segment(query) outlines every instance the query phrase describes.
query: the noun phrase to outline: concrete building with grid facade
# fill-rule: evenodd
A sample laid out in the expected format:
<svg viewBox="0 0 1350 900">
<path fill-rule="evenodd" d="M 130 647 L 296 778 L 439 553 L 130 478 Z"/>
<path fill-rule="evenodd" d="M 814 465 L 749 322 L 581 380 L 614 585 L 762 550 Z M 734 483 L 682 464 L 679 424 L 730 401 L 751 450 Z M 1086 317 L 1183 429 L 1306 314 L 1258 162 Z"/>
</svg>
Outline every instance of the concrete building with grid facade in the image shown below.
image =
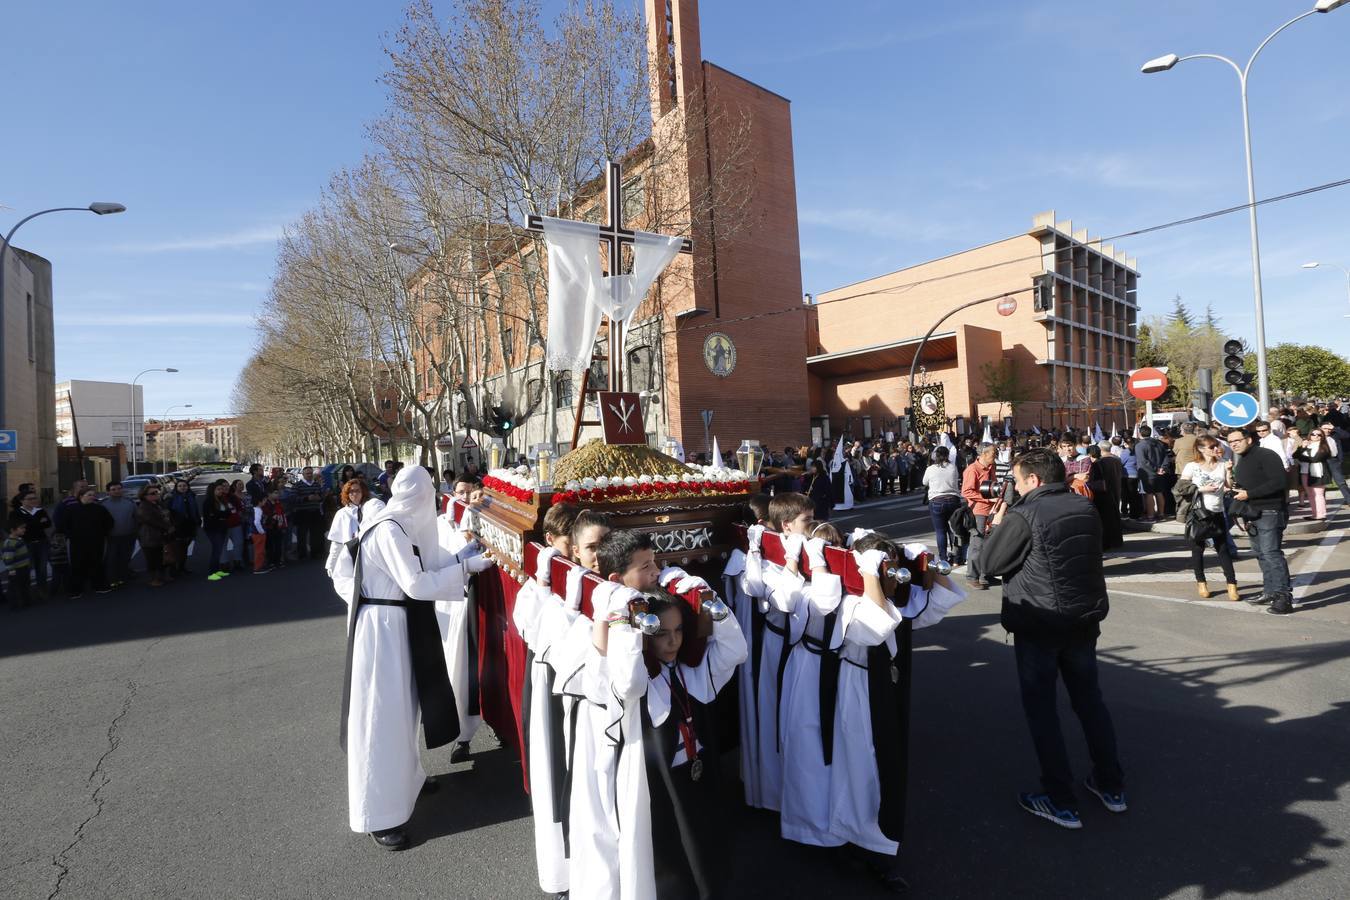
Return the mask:
<svg viewBox="0 0 1350 900">
<path fill-rule="evenodd" d="M 827 434 L 847 430 L 856 435 L 897 430 L 910 402 L 907 377 L 923 334 L 948 312 L 972 300 L 988 299 L 946 318 L 922 349 L 920 383 L 942 385 L 947 419 L 961 419 L 977 432 L 984 416 L 1002 425 L 1001 417 L 1012 417 L 1014 427 L 1090 427 L 1099 421 L 1105 431 L 1132 423 L 1133 402 L 1124 389 L 1128 372 L 1136 366 L 1139 270 L 1134 259 L 1049 212 L 1035 216 L 1029 232 L 820 294 L 813 305 L 806 335 L 812 423 Z M 989 375 L 1011 370 L 1022 390 L 1013 392 L 992 390 Z M 1000 298 L 1015 298 L 1017 309 L 1005 317 L 998 312 Z M 997 393 L 1018 393 L 1020 401 L 1000 403 Z"/>
</svg>

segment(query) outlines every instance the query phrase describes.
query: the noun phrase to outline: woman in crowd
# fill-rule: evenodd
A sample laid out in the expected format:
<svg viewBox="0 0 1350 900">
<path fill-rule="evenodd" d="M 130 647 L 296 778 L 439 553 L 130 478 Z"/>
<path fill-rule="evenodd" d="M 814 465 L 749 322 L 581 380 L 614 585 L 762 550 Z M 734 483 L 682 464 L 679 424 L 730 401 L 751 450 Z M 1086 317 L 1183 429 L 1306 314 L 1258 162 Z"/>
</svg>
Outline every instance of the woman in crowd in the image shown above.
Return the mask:
<svg viewBox="0 0 1350 900">
<path fill-rule="evenodd" d="M 834 501 L 832 482 L 823 460 L 818 457 L 810 461 L 809 471 L 810 475 L 806 493 L 812 501 L 815 519 L 823 522 L 829 520 Z"/>
<path fill-rule="evenodd" d="M 165 548 L 173 531 L 170 515 L 161 503 L 161 490 L 157 484 L 147 483 L 139 492 L 136 519 L 138 528 L 137 535 L 146 564 L 147 572 L 151 576 L 150 587 L 158 587 L 173 579 L 172 574 L 165 571 Z"/>
<path fill-rule="evenodd" d="M 244 570 L 246 557 L 244 524 L 248 510 L 248 495 L 243 481 L 236 479 L 228 488 L 227 499 L 230 509 L 227 521 L 227 545 L 223 559 L 225 572 Z"/>
<path fill-rule="evenodd" d="M 191 490 L 188 480 L 180 479 L 174 482 L 172 493 L 168 499 L 168 510 L 173 528 L 173 533 L 166 547 L 166 561 L 172 574 L 192 574 L 187 565 L 189 550 L 193 543 L 201 524 L 201 515 L 195 495 Z"/>
<path fill-rule="evenodd" d="M 948 561 L 948 521 L 954 511 L 962 505 L 957 469 L 950 461 L 950 450 L 944 446 L 938 446 L 933 452 L 934 461 L 924 472 L 922 483 L 927 491 L 931 521 L 934 526 L 939 560 Z"/>
<path fill-rule="evenodd" d="M 16 513 L 25 522 L 26 528 L 24 539 L 34 573 L 36 589 L 40 598 L 46 598 L 48 591 L 48 566 L 51 554 L 50 532 L 53 524 L 49 514 L 39 503 L 39 496 L 33 485 L 27 485 L 27 490 L 21 490 L 19 495 L 20 503 Z"/>
<path fill-rule="evenodd" d="M 1327 514 L 1325 492 L 1325 486 L 1330 477 L 1329 462 L 1331 454 L 1327 439 L 1319 428 L 1313 428 L 1292 455 L 1299 469 L 1301 482 L 1308 495 L 1309 515 L 1315 522 L 1325 520 Z"/>
<path fill-rule="evenodd" d="M 76 503 L 67 510 L 63 524 L 68 541 L 70 564 L 68 587 L 70 600 L 81 596 L 86 583 L 90 583 L 98 594 L 105 594 L 111 591 L 106 579 L 104 561 L 106 539 L 113 527 L 113 518 L 104 506 L 96 502 L 96 490 L 89 485 L 79 491 Z"/>
<path fill-rule="evenodd" d="M 202 527 L 210 543 L 210 554 L 207 581 L 218 581 L 230 574 L 223 567 L 222 560 L 229 530 L 230 505 L 228 497 L 229 484 L 225 479 L 218 479 L 211 484 L 202 507 Z"/>
<path fill-rule="evenodd" d="M 1224 495 L 1231 487 L 1230 464 L 1223 460 L 1223 447 L 1214 437 L 1203 435 L 1196 439 L 1193 459 L 1185 464 L 1179 480 L 1194 486 L 1191 511 L 1187 518 L 1187 534 L 1192 536 L 1192 562 L 1199 596 L 1206 599 L 1210 596 L 1204 569 L 1204 551 L 1206 543 L 1213 546 L 1226 579 L 1228 598 L 1235 601 L 1239 599 L 1233 563 L 1227 544 L 1228 525 L 1224 509 Z M 1192 530 L 1189 523 L 1198 519 L 1201 524 Z"/>
<path fill-rule="evenodd" d="M 1129 518 L 1136 518 L 1142 514 L 1142 506 L 1139 488 L 1137 462 L 1134 452 L 1134 438 L 1112 438 L 1112 444 L 1118 448 L 1118 452 L 1114 451 L 1120 460 L 1123 467 L 1125 476 L 1122 488 L 1122 515 Z"/>
<path fill-rule="evenodd" d="M 24 497 L 27 493 L 35 491 L 35 486 L 31 483 L 23 483 L 18 486 L 16 494 L 10 499 L 10 511 L 15 512 L 19 511 Z"/>
</svg>

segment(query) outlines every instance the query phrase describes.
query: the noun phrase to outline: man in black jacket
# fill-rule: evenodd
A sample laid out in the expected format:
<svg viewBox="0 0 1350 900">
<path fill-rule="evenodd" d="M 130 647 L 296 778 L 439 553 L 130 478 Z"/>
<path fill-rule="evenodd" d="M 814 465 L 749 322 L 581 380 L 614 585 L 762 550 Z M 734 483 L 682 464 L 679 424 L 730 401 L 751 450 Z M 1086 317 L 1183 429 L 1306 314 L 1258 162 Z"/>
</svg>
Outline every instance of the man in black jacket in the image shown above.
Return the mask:
<svg viewBox="0 0 1350 900">
<path fill-rule="evenodd" d="M 1142 521 L 1156 521 L 1165 517 L 1167 462 L 1168 448 L 1153 435 L 1149 426 L 1139 426 L 1139 432 L 1141 439 L 1136 445 L 1135 452 L 1139 482 L 1144 496 L 1144 506 L 1145 516 Z"/>
<path fill-rule="evenodd" d="M 1264 588 L 1261 596 L 1246 601 L 1254 605 L 1270 604 L 1267 613 L 1285 615 L 1293 612 L 1291 583 L 1287 563 L 1281 548 L 1282 538 L 1288 519 L 1286 477 L 1283 462 L 1277 453 L 1259 445 L 1254 436 L 1248 429 L 1230 429 L 1227 440 L 1235 456 L 1233 476 L 1238 489 L 1234 496 L 1235 501 L 1245 502 L 1250 512 L 1249 534 L 1263 576 Z"/>
<path fill-rule="evenodd" d="M 1027 811 L 1066 828 L 1081 829 L 1068 757 L 1056 710 L 1057 680 L 1062 674 L 1073 709 L 1083 729 L 1093 762 L 1093 773 L 1083 784 L 1114 814 L 1127 810 L 1113 724 L 1098 685 L 1096 643 L 1109 608 L 1102 561 L 1102 535 L 1099 517 L 1089 500 L 1067 489 L 1063 462 L 1049 449 L 1035 449 L 1022 454 L 1012 466 L 1019 499 L 994 515 L 995 528 L 981 549 L 982 570 L 1004 578 L 1001 622 L 1013 636 L 1022 702 L 1041 768 L 1042 792 L 1019 794 L 1019 805 Z"/>
</svg>

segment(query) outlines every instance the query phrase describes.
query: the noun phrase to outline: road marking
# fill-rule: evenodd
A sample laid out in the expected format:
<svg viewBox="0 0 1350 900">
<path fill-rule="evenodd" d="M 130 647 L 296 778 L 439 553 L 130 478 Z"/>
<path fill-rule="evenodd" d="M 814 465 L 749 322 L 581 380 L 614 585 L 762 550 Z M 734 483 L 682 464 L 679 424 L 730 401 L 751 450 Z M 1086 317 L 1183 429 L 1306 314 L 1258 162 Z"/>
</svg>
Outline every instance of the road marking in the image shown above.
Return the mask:
<svg viewBox="0 0 1350 900">
<path fill-rule="evenodd" d="M 1181 604 L 1188 606 L 1200 606 L 1249 613 L 1260 612 L 1261 608 L 1243 602 L 1191 599 L 1111 589 L 1108 584 L 1108 593 L 1164 601 Z"/>
<path fill-rule="evenodd" d="M 1300 573 L 1292 579 L 1293 597 L 1294 602 L 1301 601 L 1306 595 L 1335 548 L 1344 533 L 1344 529 L 1336 529 L 1329 532 L 1308 558 L 1306 563 Z"/>
</svg>

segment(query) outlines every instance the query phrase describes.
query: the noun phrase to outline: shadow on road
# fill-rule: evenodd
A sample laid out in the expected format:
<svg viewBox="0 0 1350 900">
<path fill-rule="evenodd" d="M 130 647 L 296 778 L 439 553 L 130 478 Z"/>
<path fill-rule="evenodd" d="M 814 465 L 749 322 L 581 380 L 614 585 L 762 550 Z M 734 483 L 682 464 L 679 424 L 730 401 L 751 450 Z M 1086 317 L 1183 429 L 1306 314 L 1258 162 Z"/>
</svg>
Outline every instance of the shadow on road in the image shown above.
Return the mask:
<svg viewBox="0 0 1350 900">
<path fill-rule="evenodd" d="M 218 582 L 207 582 L 202 574 L 185 577 L 159 588 L 150 588 L 142 581 L 101 596 L 90 591 L 75 602 L 62 597 L 19 611 L 6 611 L 0 619 L 0 658 L 98 644 L 343 615 L 346 607 L 323 575 L 321 562 L 307 560 L 264 575 L 236 573 Z M 198 574 L 206 569 L 203 559 L 194 559 Z"/>
</svg>

